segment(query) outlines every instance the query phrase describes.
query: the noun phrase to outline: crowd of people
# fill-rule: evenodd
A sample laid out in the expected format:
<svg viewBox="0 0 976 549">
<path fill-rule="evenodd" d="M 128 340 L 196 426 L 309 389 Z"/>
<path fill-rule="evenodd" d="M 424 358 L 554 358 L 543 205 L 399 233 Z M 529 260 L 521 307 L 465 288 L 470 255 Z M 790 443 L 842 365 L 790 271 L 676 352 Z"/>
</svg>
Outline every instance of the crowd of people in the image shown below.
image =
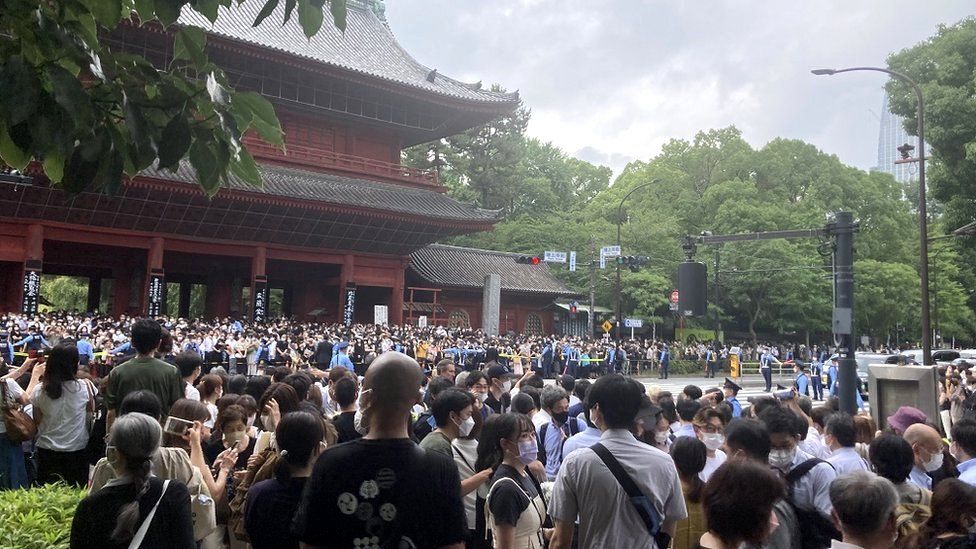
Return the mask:
<svg viewBox="0 0 976 549">
<path fill-rule="evenodd" d="M 459 327 L 431 326 L 328 325 L 277 319 L 256 325 L 230 318 L 208 320 L 162 317 L 157 319 L 172 339 L 172 352 L 195 351 L 204 359 L 204 368 L 219 365 L 232 374 L 254 375 L 269 365 L 313 366 L 321 372 L 329 367 L 337 355 L 335 345 L 341 341 L 347 344 L 344 361 L 350 363 L 360 376 L 378 355 L 391 350 L 400 351 L 428 367 L 445 358 L 452 358 L 460 368 L 469 370 L 493 360 L 521 375 L 526 369 L 535 369 L 548 379 L 565 373 L 581 379 L 610 370 L 626 373 L 639 373 L 667 378 L 672 359 L 699 362 L 702 374 L 712 377 L 727 368 L 729 356 L 736 355 L 740 362 L 824 362 L 828 354 L 825 346 L 810 346 L 787 342 L 775 343 L 714 345 L 710 342 L 681 343 L 651 338 L 627 338 L 616 342 L 609 334 L 601 338 L 510 333 L 487 337 L 482 331 Z M 128 342 L 128 330 L 133 318 L 62 312 L 33 315 L 0 314 L 0 363 L 15 364 L 17 356 L 53 346 L 65 338 L 77 342 L 83 365 L 100 376 L 135 354 Z"/>
<path fill-rule="evenodd" d="M 312 325 L 216 326 L 179 320 L 70 318 L 14 319 L 7 332 L 13 346 L 0 385 L 4 419 L 0 424 L 0 487 L 7 489 L 61 481 L 90 490 L 75 512 L 70 546 L 82 548 L 145 547 L 540 548 L 601 547 L 747 548 L 951 548 L 976 546 L 976 422 L 966 408 L 976 382 L 967 370 L 943 369 L 944 417 L 928 418 L 919 410 L 903 406 L 878 429 L 869 416 L 839 413 L 836 396 L 808 397 L 802 386 L 739 402 L 740 385 L 728 378 L 712 387 L 688 386 L 675 395 L 620 374 L 612 361 L 582 372 L 521 360 L 518 344 L 553 344 L 552 340 L 515 337 L 483 340 L 443 329 L 321 327 Z M 238 353 L 226 338 L 262 341 L 255 361 L 247 348 L 240 362 L 208 361 L 209 352 Z M 951 435 L 949 443 L 937 430 L 940 419 Z"/>
</svg>

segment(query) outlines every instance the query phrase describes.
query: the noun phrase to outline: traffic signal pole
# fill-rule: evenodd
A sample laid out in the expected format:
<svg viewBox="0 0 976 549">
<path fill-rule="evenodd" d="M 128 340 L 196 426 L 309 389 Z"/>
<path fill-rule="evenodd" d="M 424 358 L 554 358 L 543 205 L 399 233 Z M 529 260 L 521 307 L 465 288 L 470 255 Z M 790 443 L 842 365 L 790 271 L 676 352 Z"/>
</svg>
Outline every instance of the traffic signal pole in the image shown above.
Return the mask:
<svg viewBox="0 0 976 549">
<path fill-rule="evenodd" d="M 733 242 L 819 237 L 828 236 L 834 239 L 833 253 L 834 301 L 832 326 L 839 365 L 839 388 L 840 410 L 852 414 L 857 412 L 856 394 L 858 382 L 853 335 L 854 281 L 853 256 L 853 236 L 859 227 L 850 212 L 837 212 L 824 229 L 814 229 L 775 231 L 722 235 L 703 234 L 697 237 L 685 236 L 683 247 L 689 260 L 694 256 L 697 244 L 719 244 Z M 716 255 L 716 267 L 719 261 Z M 716 268 L 716 281 L 718 272 Z"/>
</svg>

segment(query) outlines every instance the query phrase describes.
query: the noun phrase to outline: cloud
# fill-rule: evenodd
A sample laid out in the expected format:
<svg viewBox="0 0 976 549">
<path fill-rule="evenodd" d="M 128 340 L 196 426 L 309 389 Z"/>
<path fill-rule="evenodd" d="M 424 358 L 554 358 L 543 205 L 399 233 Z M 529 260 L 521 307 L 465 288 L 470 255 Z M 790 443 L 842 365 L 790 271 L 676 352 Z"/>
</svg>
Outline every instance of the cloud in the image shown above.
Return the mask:
<svg viewBox="0 0 976 549">
<path fill-rule="evenodd" d="M 587 160 L 602 158 L 651 158 L 669 138 L 690 138 L 699 130 L 736 124 L 757 148 L 776 136 L 806 140 L 848 163 L 866 169 L 876 165 L 878 120 L 884 77 L 868 73 L 815 78 L 808 70 L 822 66 L 883 65 L 889 53 L 911 46 L 933 34 L 940 23 L 952 23 L 972 13 L 971 0 L 951 0 L 924 4 L 904 0 L 826 1 L 786 4 L 770 0 L 694 2 L 587 2 L 580 0 L 463 1 L 451 0 L 398 0 L 387 3 L 387 17 L 401 44 L 421 62 L 462 80 L 500 83 L 508 89 L 518 89 L 533 114 L 528 133 Z"/>
</svg>

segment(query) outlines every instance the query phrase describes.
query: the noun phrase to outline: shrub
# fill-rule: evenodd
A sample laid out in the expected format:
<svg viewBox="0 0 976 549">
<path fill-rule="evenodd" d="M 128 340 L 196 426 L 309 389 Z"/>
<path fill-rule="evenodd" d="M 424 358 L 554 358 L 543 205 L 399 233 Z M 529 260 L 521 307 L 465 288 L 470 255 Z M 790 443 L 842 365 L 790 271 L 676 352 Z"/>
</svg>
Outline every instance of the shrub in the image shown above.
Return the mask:
<svg viewBox="0 0 976 549">
<path fill-rule="evenodd" d="M 60 484 L 53 484 L 22 490 L 0 491 L 0 547 L 12 547 L 30 549 L 68 548 L 69 544 L 72 519 L 77 506 L 87 493 L 85 489 L 75 488 Z"/>
</svg>

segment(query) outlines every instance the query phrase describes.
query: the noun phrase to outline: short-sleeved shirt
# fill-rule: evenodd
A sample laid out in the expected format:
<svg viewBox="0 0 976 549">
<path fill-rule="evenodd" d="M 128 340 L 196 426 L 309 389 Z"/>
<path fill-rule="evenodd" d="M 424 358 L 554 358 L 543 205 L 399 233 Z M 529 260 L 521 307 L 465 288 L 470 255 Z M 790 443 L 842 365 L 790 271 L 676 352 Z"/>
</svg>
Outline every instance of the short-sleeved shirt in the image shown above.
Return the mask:
<svg viewBox="0 0 976 549">
<path fill-rule="evenodd" d="M 116 410 L 125 396 L 132 392 L 143 390 L 148 390 L 160 398 L 164 415 L 168 414 L 169 409 L 173 403 L 185 396 L 184 383 L 176 367 L 165 362 L 154 358 L 137 356 L 113 369 L 110 373 L 104 397 L 106 405 L 109 410 Z"/>
<path fill-rule="evenodd" d="M 832 507 L 829 497 L 829 487 L 838 474 L 829 463 L 818 463 L 809 472 L 794 483 L 792 493 L 792 503 L 797 507 L 805 511 L 817 510 L 825 518 L 830 519 Z M 790 469 L 791 470 L 813 457 L 798 448 Z"/>
<path fill-rule="evenodd" d="M 245 502 L 244 515 L 244 523 L 253 549 L 276 548 L 287 549 L 299 547 L 299 541 L 290 533 L 290 525 L 306 482 L 306 478 L 293 478 L 284 483 L 275 478 L 259 482 L 249 488 Z"/>
<path fill-rule="evenodd" d="M 467 532 L 461 496 L 459 474 L 453 460 L 436 452 L 427 452 L 408 439 L 389 439 L 375 440 L 365 438 L 327 448 L 319 458 L 307 483 L 293 523 L 293 532 L 299 540 L 313 547 L 344 548 L 360 546 L 365 538 L 367 546 L 392 547 L 436 547 L 463 542 Z"/>
<path fill-rule="evenodd" d="M 534 499 L 538 495 L 538 491 L 527 472 L 523 475 L 509 465 L 502 464 L 496 469 L 491 481 L 491 489 L 487 504 L 495 523 L 517 526 L 518 520 L 530 503 L 530 499 Z M 501 482 L 496 488 L 495 483 L 504 478 L 511 478 L 518 486 L 509 482 Z"/>
<path fill-rule="evenodd" d="M 580 519 L 579 533 L 580 547 L 655 547 L 654 542 L 625 491 L 598 455 L 590 447 L 575 451 L 566 457 L 555 481 L 549 513 L 555 520 L 570 522 Z M 640 442 L 627 430 L 615 429 L 603 432 L 600 441 L 614 456 L 644 494 L 648 496 L 663 520 L 680 520 L 687 517 L 687 513 L 679 479 L 672 458 L 662 451 Z"/>
<path fill-rule="evenodd" d="M 445 435 L 437 431 L 435 431 L 424 437 L 420 444 L 420 447 L 430 452 L 438 452 L 453 459 L 453 453 L 450 440 Z"/>
<path fill-rule="evenodd" d="M 30 399 L 35 411 L 41 411 L 41 421 L 38 427 L 37 447 L 48 450 L 62 452 L 73 452 L 85 448 L 88 442 L 89 435 L 85 425 L 87 407 L 91 397 L 89 386 L 94 394 L 97 390 L 87 380 L 70 380 L 62 383 L 61 397 L 54 399 L 50 398 L 44 390 L 43 385 L 39 385 Z"/>
<path fill-rule="evenodd" d="M 826 461 L 831 464 L 838 475 L 844 474 L 857 471 L 870 471 L 869 466 L 859 454 L 851 447 L 842 447 L 833 451 Z"/>
</svg>

